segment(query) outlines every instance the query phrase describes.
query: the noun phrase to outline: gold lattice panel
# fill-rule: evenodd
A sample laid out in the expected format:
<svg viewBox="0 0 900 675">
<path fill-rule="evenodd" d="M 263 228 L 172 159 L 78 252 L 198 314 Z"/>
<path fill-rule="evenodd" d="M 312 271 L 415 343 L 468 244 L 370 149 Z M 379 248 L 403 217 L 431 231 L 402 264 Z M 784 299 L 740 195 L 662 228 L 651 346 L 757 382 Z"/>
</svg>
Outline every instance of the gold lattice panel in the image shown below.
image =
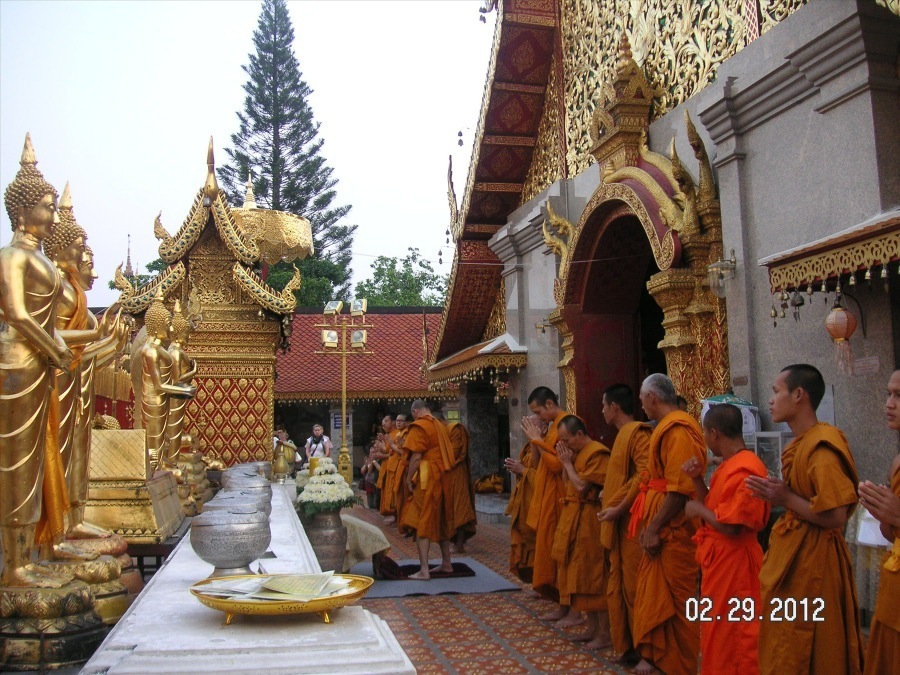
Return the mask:
<svg viewBox="0 0 900 675">
<path fill-rule="evenodd" d="M 201 375 L 195 381 L 199 387 L 196 396 L 187 406 L 188 428 L 197 430 L 204 443 L 205 448 L 229 465 L 242 462 L 269 459 L 271 454 L 271 412 L 273 383 L 270 377 L 205 377 Z M 218 367 L 228 369 L 227 365 Z"/>
<path fill-rule="evenodd" d="M 146 481 L 151 475 L 145 452 L 145 430 L 106 430 L 94 429 L 91 435 L 90 481 L 120 481 L 127 480 Z"/>
</svg>

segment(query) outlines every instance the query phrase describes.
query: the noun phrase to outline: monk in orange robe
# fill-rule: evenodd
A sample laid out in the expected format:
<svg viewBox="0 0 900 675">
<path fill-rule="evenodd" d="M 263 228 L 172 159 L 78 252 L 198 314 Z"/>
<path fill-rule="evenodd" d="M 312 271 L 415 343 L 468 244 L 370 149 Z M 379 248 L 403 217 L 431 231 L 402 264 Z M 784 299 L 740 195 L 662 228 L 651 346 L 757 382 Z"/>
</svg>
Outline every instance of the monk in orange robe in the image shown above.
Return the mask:
<svg viewBox="0 0 900 675">
<path fill-rule="evenodd" d="M 604 550 L 599 544 L 601 524 L 596 516 L 600 503 L 600 494 L 606 479 L 610 450 L 599 442 L 591 439 L 583 422 L 577 416 L 567 415 L 557 424 L 557 457 L 562 464 L 566 479 L 566 494 L 553 544 L 552 555 L 558 566 L 557 578 L 561 605 L 587 614 L 587 632 L 578 640 L 585 639 L 587 649 L 604 649 L 611 645 L 607 608 L 606 589 L 607 580 Z"/>
<path fill-rule="evenodd" d="M 879 521 L 882 535 L 894 544 L 891 550 L 886 556 L 882 566 L 875 612 L 870 631 L 865 664 L 865 675 L 876 675 L 882 673 L 900 673 L 900 454 L 894 460 L 891 467 L 890 488 L 865 481 L 859 485 L 860 503 Z M 889 381 L 886 408 L 889 429 L 900 431 L 900 370 L 895 370 Z"/>
<path fill-rule="evenodd" d="M 535 546 L 535 530 L 528 526 L 526 520 L 533 497 L 537 466 L 539 461 L 539 453 L 529 441 L 523 447 L 517 460 L 509 457 L 505 461 L 505 466 L 516 478 L 505 513 L 510 519 L 510 571 L 515 574 L 524 582 L 530 584 L 532 580 Z M 546 434 L 547 426 L 536 414 L 528 418 L 539 427 L 542 435 Z"/>
<path fill-rule="evenodd" d="M 775 380 L 768 408 L 774 422 L 786 422 L 796 437 L 782 453 L 782 479 L 749 476 L 746 482 L 755 495 L 787 510 L 774 525 L 760 575 L 763 619 L 759 639 L 761 673 L 861 673 L 863 656 L 856 586 L 848 546 L 841 532 L 857 502 L 857 471 L 846 438 L 837 428 L 818 421 L 815 412 L 826 390 L 821 373 L 811 365 L 799 364 L 785 367 Z M 796 607 L 796 620 L 787 620 Z"/>
<path fill-rule="evenodd" d="M 629 538 L 630 509 L 639 492 L 641 475 L 648 475 L 648 458 L 651 426 L 634 421 L 635 397 L 633 390 L 626 384 L 617 384 L 605 389 L 602 400 L 602 412 L 606 422 L 618 430 L 610 457 L 603 494 L 602 510 L 597 516 L 601 522 L 600 543 L 606 551 L 608 571 L 607 594 L 611 639 L 617 657 L 613 659 L 616 663 L 638 662 L 633 640 L 634 606 L 638 570 L 643 553 L 638 540 Z"/>
<path fill-rule="evenodd" d="M 558 603 L 557 566 L 551 555 L 553 540 L 558 523 L 565 491 L 562 465 L 556 455 L 557 423 L 568 414 L 559 407 L 556 393 L 544 386 L 535 389 L 529 396 L 528 403 L 532 413 L 539 416 L 548 426 L 546 434 L 542 435 L 539 427 L 528 418 L 523 418 L 522 425 L 523 432 L 540 456 L 536 474 L 534 493 L 526 521 L 527 525 L 536 532 L 532 588 L 544 597 Z M 569 619 L 568 625 L 576 625 L 578 613 L 572 610 L 572 617 L 564 606 L 555 611 L 542 615 L 540 619 L 554 621 Z"/>
<path fill-rule="evenodd" d="M 452 528 L 454 532 L 452 539 L 451 552 L 464 554 L 466 541 L 476 534 L 477 518 L 475 508 L 475 495 L 471 475 L 471 463 L 469 455 L 469 435 L 467 429 L 459 422 L 447 423 L 448 432 L 454 453 L 454 464 L 448 473 L 448 490 L 449 502 L 448 507 L 452 512 Z"/>
<path fill-rule="evenodd" d="M 411 496 L 406 485 L 406 477 L 409 461 L 409 451 L 403 448 L 408 429 L 407 415 L 398 413 L 394 422 L 397 433 L 393 440 L 393 444 L 397 449 L 399 456 L 391 487 L 393 504 L 396 522 L 401 533 L 404 533 L 403 520 L 403 513 L 406 509 Z M 395 450 L 391 447 L 392 455 Z M 386 445 L 390 442 L 386 439 Z"/>
<path fill-rule="evenodd" d="M 379 508 L 380 513 L 384 516 L 386 524 L 392 524 L 396 519 L 396 509 L 393 489 L 394 479 L 400 460 L 400 454 L 393 447 L 396 443 L 397 429 L 394 423 L 394 419 L 391 415 L 387 415 L 382 419 L 383 437 L 383 453 L 389 456 L 382 462 L 382 466 L 376 486 L 381 490 L 381 500 Z"/>
<path fill-rule="evenodd" d="M 416 517 L 415 522 L 416 541 L 420 562 L 420 571 L 408 577 L 417 580 L 430 580 L 432 572 L 453 573 L 450 549 L 450 540 L 453 534 L 451 519 L 452 515 L 447 508 L 448 473 L 455 459 L 448 431 L 445 424 L 432 416 L 430 409 L 424 401 L 417 399 L 411 406 L 412 415 L 415 421 L 410 425 L 404 447 L 411 452 L 407 476 L 408 486 L 413 496 Z M 443 561 L 437 568 L 429 569 L 429 550 L 431 541 L 438 541 Z"/>
<path fill-rule="evenodd" d="M 701 594 L 711 622 L 701 622 L 701 673 L 705 675 L 755 675 L 759 673 L 758 649 L 760 600 L 759 577 L 763 553 L 756 534 L 767 525 L 770 509 L 768 503 L 753 496 L 744 480 L 750 476 L 767 477 L 766 467 L 754 453 L 744 447 L 742 412 L 731 403 L 712 406 L 704 418 L 703 428 L 706 444 L 715 456 L 724 460 L 713 474 L 707 490 L 700 464 L 694 458 L 685 463 L 682 470 L 693 479 L 696 492 L 695 499 L 686 503 L 685 512 L 688 517 L 699 517 L 704 523 L 693 539 L 698 544 L 697 559 L 701 568 Z"/>
<path fill-rule="evenodd" d="M 699 624 L 689 621 L 685 614 L 686 600 L 696 595 L 700 569 L 695 560 L 696 546 L 692 540 L 696 527 L 695 521 L 684 514 L 685 505 L 694 492 L 693 482 L 682 470 L 683 463 L 694 457 L 705 471 L 707 456 L 701 429 L 692 417 L 678 408 L 676 391 L 672 382 L 666 375 L 654 374 L 644 380 L 640 393 L 640 400 L 648 418 L 659 421 L 650 438 L 649 477 L 633 505 L 631 513 L 630 534 L 636 534 L 640 527 L 640 542 L 644 553 L 639 567 L 635 603 L 634 639 L 641 659 L 634 671 L 640 673 L 651 673 L 658 669 L 667 674 L 696 674 L 700 639 Z"/>
</svg>

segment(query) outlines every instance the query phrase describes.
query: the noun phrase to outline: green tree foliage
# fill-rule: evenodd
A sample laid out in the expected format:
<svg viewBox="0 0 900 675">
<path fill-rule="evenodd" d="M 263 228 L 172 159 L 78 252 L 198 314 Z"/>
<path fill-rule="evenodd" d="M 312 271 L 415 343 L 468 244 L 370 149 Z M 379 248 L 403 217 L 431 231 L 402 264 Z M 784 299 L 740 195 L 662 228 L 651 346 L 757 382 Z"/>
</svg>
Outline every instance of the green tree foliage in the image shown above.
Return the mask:
<svg viewBox="0 0 900 675">
<path fill-rule="evenodd" d="M 249 55 L 249 65 L 243 67 L 249 78 L 244 87 L 246 94 L 243 110 L 238 112 L 239 131 L 231 136 L 233 148 L 227 149 L 229 161 L 218 169 L 219 182 L 237 206 L 243 203 L 247 176 L 251 175 L 256 201 L 260 206 L 301 215 L 309 219 L 312 225 L 315 260 L 303 260 L 298 265 L 303 275 L 303 285 L 297 296 L 299 305 L 317 305 L 349 295 L 353 237 L 357 226 L 339 223 L 350 210 L 351 205 L 335 206 L 337 180 L 320 153 L 324 142 L 318 135 L 319 128 L 307 99 L 312 91 L 304 81 L 293 49 L 294 31 L 285 0 L 263 0 L 261 14 L 252 38 L 256 51 Z M 293 273 L 290 266 L 279 263 L 271 267 L 268 282 L 277 289 L 281 289 Z"/>
<path fill-rule="evenodd" d="M 356 284 L 355 297 L 367 299 L 370 306 L 427 306 L 443 304 L 447 283 L 447 277 L 435 274 L 432 265 L 422 257 L 418 249 L 410 247 L 406 256 L 402 259 L 380 255 L 374 262 L 372 277 Z"/>
</svg>

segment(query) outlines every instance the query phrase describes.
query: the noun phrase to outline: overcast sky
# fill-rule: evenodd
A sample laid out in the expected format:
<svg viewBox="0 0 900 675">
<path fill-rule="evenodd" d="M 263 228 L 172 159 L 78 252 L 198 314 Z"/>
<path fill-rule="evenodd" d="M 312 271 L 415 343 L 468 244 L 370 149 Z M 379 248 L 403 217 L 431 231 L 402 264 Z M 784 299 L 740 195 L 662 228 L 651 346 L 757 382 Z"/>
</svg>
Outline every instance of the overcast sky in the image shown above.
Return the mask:
<svg viewBox="0 0 900 675">
<path fill-rule="evenodd" d="M 117 264 L 125 259 L 127 235 L 131 235 L 132 262 L 142 266 L 158 256 L 151 222 L 161 209 L 163 224 L 170 233 L 177 232 L 205 178 L 207 140 L 213 135 L 217 162 L 223 162 L 231 134 L 237 130 L 236 111 L 243 106 L 246 65 L 261 6 L 260 1 L 77 1 L 0 0 L 0 190 L 14 180 L 26 131 L 31 133 L 40 171 L 60 192 L 69 179 L 76 219 L 87 231 L 100 277 L 88 300 L 92 306 L 110 304 L 118 294 L 106 287 Z M 354 244 L 354 283 L 367 278 L 376 255 L 403 256 L 408 246 L 418 247 L 440 273 L 449 273 L 452 256 L 444 242 L 449 216 L 446 195 L 447 157 L 453 154 L 457 195 L 462 195 L 488 65 L 495 14 L 486 24 L 479 22 L 479 1 L 287 0 L 296 36 L 294 48 L 305 80 L 312 89 L 311 104 L 325 142 L 323 152 L 338 179 L 336 203 L 354 206 L 345 222 L 359 225 Z M 4 208 L 0 228 L 0 246 L 8 245 L 12 231 Z M 444 264 L 437 265 L 437 252 L 444 247 Z M 464 147 L 456 145 L 459 130 L 464 132 Z"/>
</svg>

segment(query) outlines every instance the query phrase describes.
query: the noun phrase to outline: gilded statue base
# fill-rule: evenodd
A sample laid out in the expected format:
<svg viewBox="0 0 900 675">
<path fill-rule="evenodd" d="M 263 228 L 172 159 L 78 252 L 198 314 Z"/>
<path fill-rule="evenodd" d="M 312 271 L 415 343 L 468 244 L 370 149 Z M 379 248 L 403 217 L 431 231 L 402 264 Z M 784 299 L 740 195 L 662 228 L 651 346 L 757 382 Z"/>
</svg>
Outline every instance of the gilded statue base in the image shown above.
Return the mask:
<svg viewBox="0 0 900 675">
<path fill-rule="evenodd" d="M 121 580 L 120 561 L 109 555 L 101 555 L 97 559 L 89 561 L 45 561 L 40 564 L 56 572 L 66 574 L 88 584 L 94 599 L 94 610 L 99 614 L 106 625 L 114 625 L 129 607 L 134 598 Z"/>
<path fill-rule="evenodd" d="M 62 587 L 53 589 L 33 588 L 0 587 L 0 670 L 40 671 L 78 666 L 86 662 L 100 645 L 109 630 L 94 608 L 94 600 L 88 584 L 80 581 L 74 581 Z"/>
<path fill-rule="evenodd" d="M 145 443 L 145 430 L 97 430 L 92 433 L 92 444 L 89 491 L 85 514 L 85 520 L 123 536 L 128 543 L 160 543 L 172 535 L 184 518 L 176 480 L 170 471 L 152 474 L 144 447 Z"/>
<path fill-rule="evenodd" d="M 211 499 L 213 495 L 206 473 L 206 465 L 202 460 L 202 453 L 188 450 L 180 452 L 177 467 L 181 472 L 181 477 L 178 488 L 183 510 L 185 516 L 193 516 L 201 512 L 203 504 Z"/>
<path fill-rule="evenodd" d="M 129 544 L 159 543 L 170 537 L 178 528 L 184 518 L 176 482 L 171 472 L 160 472 L 148 481 L 90 481 L 89 496 L 86 508 L 86 517 L 92 522 L 124 537 Z"/>
</svg>

